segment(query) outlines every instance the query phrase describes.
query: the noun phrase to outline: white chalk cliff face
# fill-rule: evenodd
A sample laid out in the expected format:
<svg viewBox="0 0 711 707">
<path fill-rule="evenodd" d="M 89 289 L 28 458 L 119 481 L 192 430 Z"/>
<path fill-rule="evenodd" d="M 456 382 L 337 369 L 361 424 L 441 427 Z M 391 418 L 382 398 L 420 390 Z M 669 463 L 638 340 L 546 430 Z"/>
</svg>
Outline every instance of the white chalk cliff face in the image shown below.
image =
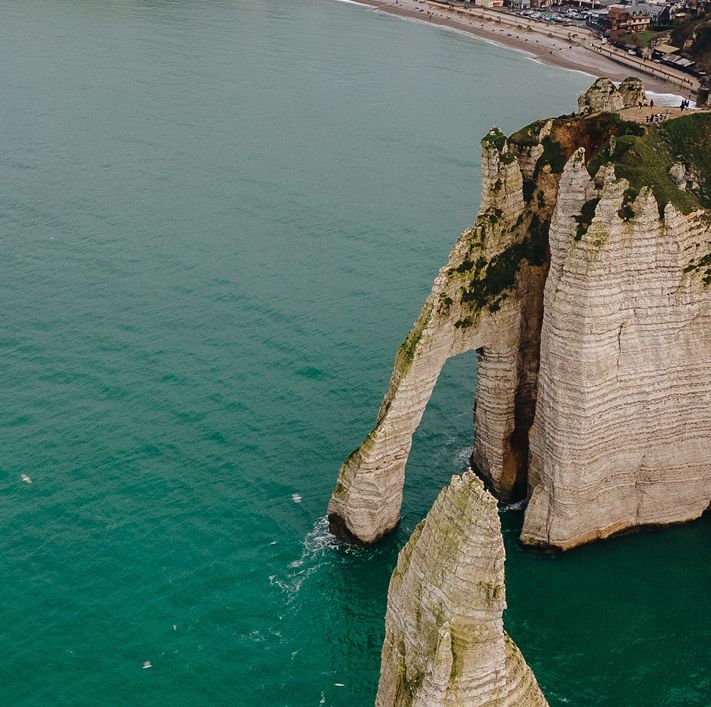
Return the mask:
<svg viewBox="0 0 711 707">
<path fill-rule="evenodd" d="M 542 304 L 541 224 L 537 212 L 525 213 L 522 173 L 516 158 L 496 148 L 504 136 L 494 132 L 484 143 L 482 207 L 475 226 L 461 234 L 445 267 L 440 272 L 421 313 L 396 356 L 394 370 L 374 428 L 359 447 L 343 464 L 328 510 L 332 530 L 345 541 L 372 543 L 394 528 L 399 521 L 405 466 L 415 432 L 443 365 L 448 357 L 473 349 L 480 350 L 477 417 L 486 417 L 486 424 L 479 425 L 475 452 L 478 468 L 484 473 L 491 470 L 504 496 L 512 490 L 519 475 L 518 467 L 526 462 L 511 445 L 518 417 L 532 414 L 533 406 L 528 398 L 536 393 L 529 379 L 536 359 Z M 518 266 L 522 280 L 536 282 L 538 295 L 523 304 L 513 291 Z M 519 377 L 525 382 L 519 390 Z"/>
<path fill-rule="evenodd" d="M 685 216 L 672 204 L 667 204 L 661 217 L 654 193 L 646 187 L 625 207 L 629 183 L 609 172 L 598 189 L 584 167 L 584 150 L 579 151 L 568 161 L 561 180 L 560 194 L 550 230 L 551 265 L 545 288 L 537 409 L 530 435 L 529 483 L 532 492 L 521 537 L 524 543 L 568 548 L 633 527 L 685 521 L 700 516 L 711 502 L 711 290 L 703 284 L 698 272 L 685 271 L 699 256 L 709 252 L 709 213 L 698 212 Z M 592 197 L 595 216 L 580 239 L 576 240 L 577 216 Z"/>
<path fill-rule="evenodd" d="M 397 355 L 391 380 L 372 432 L 342 466 L 329 506 L 331 530 L 347 542 L 372 543 L 394 528 L 399 519 L 405 467 L 413 436 L 445 360 L 450 356 L 475 348 L 479 357 L 472 466 L 500 499 L 529 498 L 521 540 L 530 545 L 564 549 L 634 527 L 684 521 L 700 516 L 711 502 L 711 133 L 711 114 L 692 115 L 655 126 L 634 126 L 613 113 L 594 113 L 584 116 L 541 121 L 509 137 L 493 130 L 483 141 L 481 207 L 475 226 L 461 234 L 421 313 Z M 630 80 L 621 91 L 596 83 L 581 104 L 589 114 L 600 103 L 605 110 L 636 100 L 642 87 Z"/>
<path fill-rule="evenodd" d="M 457 705 L 461 706 L 496 705 L 500 707 L 541 706 L 547 704 L 534 676 L 517 647 L 504 631 L 502 613 L 505 607 L 504 549 L 496 500 L 484 490 L 482 482 L 470 471 L 452 478 L 450 485 L 441 492 L 425 520 L 418 526 L 400 554 L 389 586 L 385 638 L 382 652 L 381 673 L 376 703 L 377 707 Z"/>
</svg>

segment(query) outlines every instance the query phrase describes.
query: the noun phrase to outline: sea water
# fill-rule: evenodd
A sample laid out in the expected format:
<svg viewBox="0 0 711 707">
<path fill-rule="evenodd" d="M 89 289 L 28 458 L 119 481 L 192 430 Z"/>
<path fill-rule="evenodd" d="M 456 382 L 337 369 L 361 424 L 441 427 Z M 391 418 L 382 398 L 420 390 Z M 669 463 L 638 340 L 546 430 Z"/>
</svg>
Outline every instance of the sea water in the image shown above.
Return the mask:
<svg viewBox="0 0 711 707">
<path fill-rule="evenodd" d="M 541 116 L 571 112 L 587 77 L 529 61 L 524 55 L 452 32 L 328 0 L 1 0 L 0 13 L 2 72 L 0 393 L 0 705 L 369 705 L 377 687 L 387 585 L 399 549 L 445 483 L 465 465 L 471 445 L 475 358 L 467 355 L 448 363 L 416 437 L 408 470 L 402 526 L 375 550 L 348 550 L 333 543 L 323 517 L 339 464 L 371 428 L 395 353 L 458 233 L 474 220 L 479 198 L 479 139 L 494 124 L 509 132 Z M 522 649 L 552 704 L 705 704 L 709 695 L 709 522 L 619 539 L 555 557 L 532 556 L 515 544 L 522 511 L 503 512 L 507 549 L 508 630 Z"/>
</svg>

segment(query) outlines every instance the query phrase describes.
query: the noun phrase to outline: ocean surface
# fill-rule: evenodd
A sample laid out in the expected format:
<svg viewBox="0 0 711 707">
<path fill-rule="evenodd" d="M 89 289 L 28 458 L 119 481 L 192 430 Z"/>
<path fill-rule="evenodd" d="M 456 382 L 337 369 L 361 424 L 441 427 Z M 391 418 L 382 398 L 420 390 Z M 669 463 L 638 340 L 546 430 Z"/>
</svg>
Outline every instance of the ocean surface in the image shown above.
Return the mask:
<svg viewBox="0 0 711 707">
<path fill-rule="evenodd" d="M 509 132 L 541 116 L 570 112 L 589 78 L 532 62 L 523 55 L 457 33 L 329 0 L 1 0 L 0 5 L 1 110 L 0 191 L 1 274 L 0 369 L 0 705 L 369 705 L 376 692 L 388 579 L 399 549 L 451 474 L 462 470 L 471 446 L 475 357 L 466 355 L 448 363 L 417 435 L 408 470 L 402 525 L 395 535 L 371 551 L 339 548 L 328 536 L 323 515 L 339 464 L 371 428 L 394 356 L 458 233 L 474 220 L 479 198 L 479 139 L 493 123 Z M 521 511 L 502 512 L 506 531 L 508 604 L 505 620 L 553 705 L 704 705 L 709 703 L 711 519 L 660 532 L 629 536 L 552 558 L 525 553 L 515 544 Z"/>
</svg>

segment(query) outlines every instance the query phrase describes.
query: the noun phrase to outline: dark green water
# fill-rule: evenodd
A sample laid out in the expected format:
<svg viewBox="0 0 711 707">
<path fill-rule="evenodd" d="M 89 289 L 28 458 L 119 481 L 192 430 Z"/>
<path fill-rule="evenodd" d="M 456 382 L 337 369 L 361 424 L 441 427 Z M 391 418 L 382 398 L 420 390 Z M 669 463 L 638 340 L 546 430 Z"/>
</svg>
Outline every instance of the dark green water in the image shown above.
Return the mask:
<svg viewBox="0 0 711 707">
<path fill-rule="evenodd" d="M 535 64 L 522 56 L 466 37 L 326 0 L 26 0 L 0 2 L 2 316 L 0 322 L 0 705 L 368 705 L 376 692 L 387 582 L 398 550 L 450 475 L 460 470 L 469 452 L 475 362 L 467 356 L 448 364 L 418 433 L 409 467 L 403 523 L 396 536 L 372 551 L 348 551 L 331 544 L 322 518 L 339 463 L 369 429 L 388 378 L 392 357 L 459 230 L 472 222 L 478 202 L 478 139 L 494 122 L 508 132 L 542 115 L 570 111 L 587 78 Z M 508 629 L 524 650 L 552 704 L 697 705 L 708 704 L 710 520 L 664 532 L 627 537 L 551 559 L 521 552 L 514 541 L 521 513 L 507 512 Z"/>
</svg>

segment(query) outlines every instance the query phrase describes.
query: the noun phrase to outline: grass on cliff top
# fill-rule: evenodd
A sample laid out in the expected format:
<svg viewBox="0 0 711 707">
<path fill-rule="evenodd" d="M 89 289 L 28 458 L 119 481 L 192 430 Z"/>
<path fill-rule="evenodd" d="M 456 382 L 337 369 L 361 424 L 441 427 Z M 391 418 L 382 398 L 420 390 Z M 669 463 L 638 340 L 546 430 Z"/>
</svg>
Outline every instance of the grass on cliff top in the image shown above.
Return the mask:
<svg viewBox="0 0 711 707">
<path fill-rule="evenodd" d="M 588 164 L 588 171 L 593 176 L 601 165 L 607 162 L 613 162 L 617 178 L 627 178 L 634 196 L 645 186 L 651 187 L 658 201 L 661 211 L 669 201 L 686 214 L 700 208 L 711 208 L 711 113 L 698 113 L 684 116 L 659 124 L 646 127 L 640 135 L 629 134 L 616 137 L 612 144 L 608 143 Z M 692 167 L 698 174 L 700 181 L 700 189 L 694 192 L 680 190 L 668 172 L 675 162 L 681 162 Z"/>
<path fill-rule="evenodd" d="M 498 128 L 494 127 L 482 138 L 482 142 L 493 144 L 500 152 L 502 150 L 506 141 L 506 137 Z"/>
<path fill-rule="evenodd" d="M 545 148 L 536 166 L 536 174 L 547 164 L 553 173 L 560 174 L 573 152 L 580 147 L 585 148 L 587 160 L 598 154 L 609 142 L 610 138 L 628 135 L 638 135 L 644 133 L 644 128 L 637 123 L 625 121 L 618 113 L 603 113 L 587 117 L 573 116 L 562 116 L 552 120 L 549 134 L 541 140 L 539 138 L 540 132 L 547 121 L 537 121 L 512 134 L 509 138 L 509 142 L 524 148 L 533 146 L 539 143 Z"/>
<path fill-rule="evenodd" d="M 580 146 L 585 148 L 589 174 L 594 177 L 601 165 L 611 161 L 615 167 L 616 175 L 629 181 L 632 195 L 636 196 L 644 185 L 651 187 L 662 210 L 669 201 L 686 214 L 700 208 L 711 208 L 711 113 L 693 113 L 662 123 L 648 126 L 626 121 L 619 114 L 603 113 L 584 118 L 564 116 L 553 120 L 551 134 L 541 141 L 544 151 L 537 166 L 537 170 L 548 164 L 554 173 L 560 173 L 573 152 Z M 694 192 L 680 190 L 668 172 L 676 161 L 692 167 L 699 176 L 700 188 Z M 510 135 L 509 142 L 526 148 L 537 143 L 539 132 L 545 121 L 537 121 Z"/>
<path fill-rule="evenodd" d="M 538 137 L 541 130 L 547 121 L 545 119 L 536 121 L 514 133 L 509 137 L 509 141 L 514 143 L 523 147 L 526 146 L 531 147 L 537 145 L 539 141 Z"/>
</svg>

